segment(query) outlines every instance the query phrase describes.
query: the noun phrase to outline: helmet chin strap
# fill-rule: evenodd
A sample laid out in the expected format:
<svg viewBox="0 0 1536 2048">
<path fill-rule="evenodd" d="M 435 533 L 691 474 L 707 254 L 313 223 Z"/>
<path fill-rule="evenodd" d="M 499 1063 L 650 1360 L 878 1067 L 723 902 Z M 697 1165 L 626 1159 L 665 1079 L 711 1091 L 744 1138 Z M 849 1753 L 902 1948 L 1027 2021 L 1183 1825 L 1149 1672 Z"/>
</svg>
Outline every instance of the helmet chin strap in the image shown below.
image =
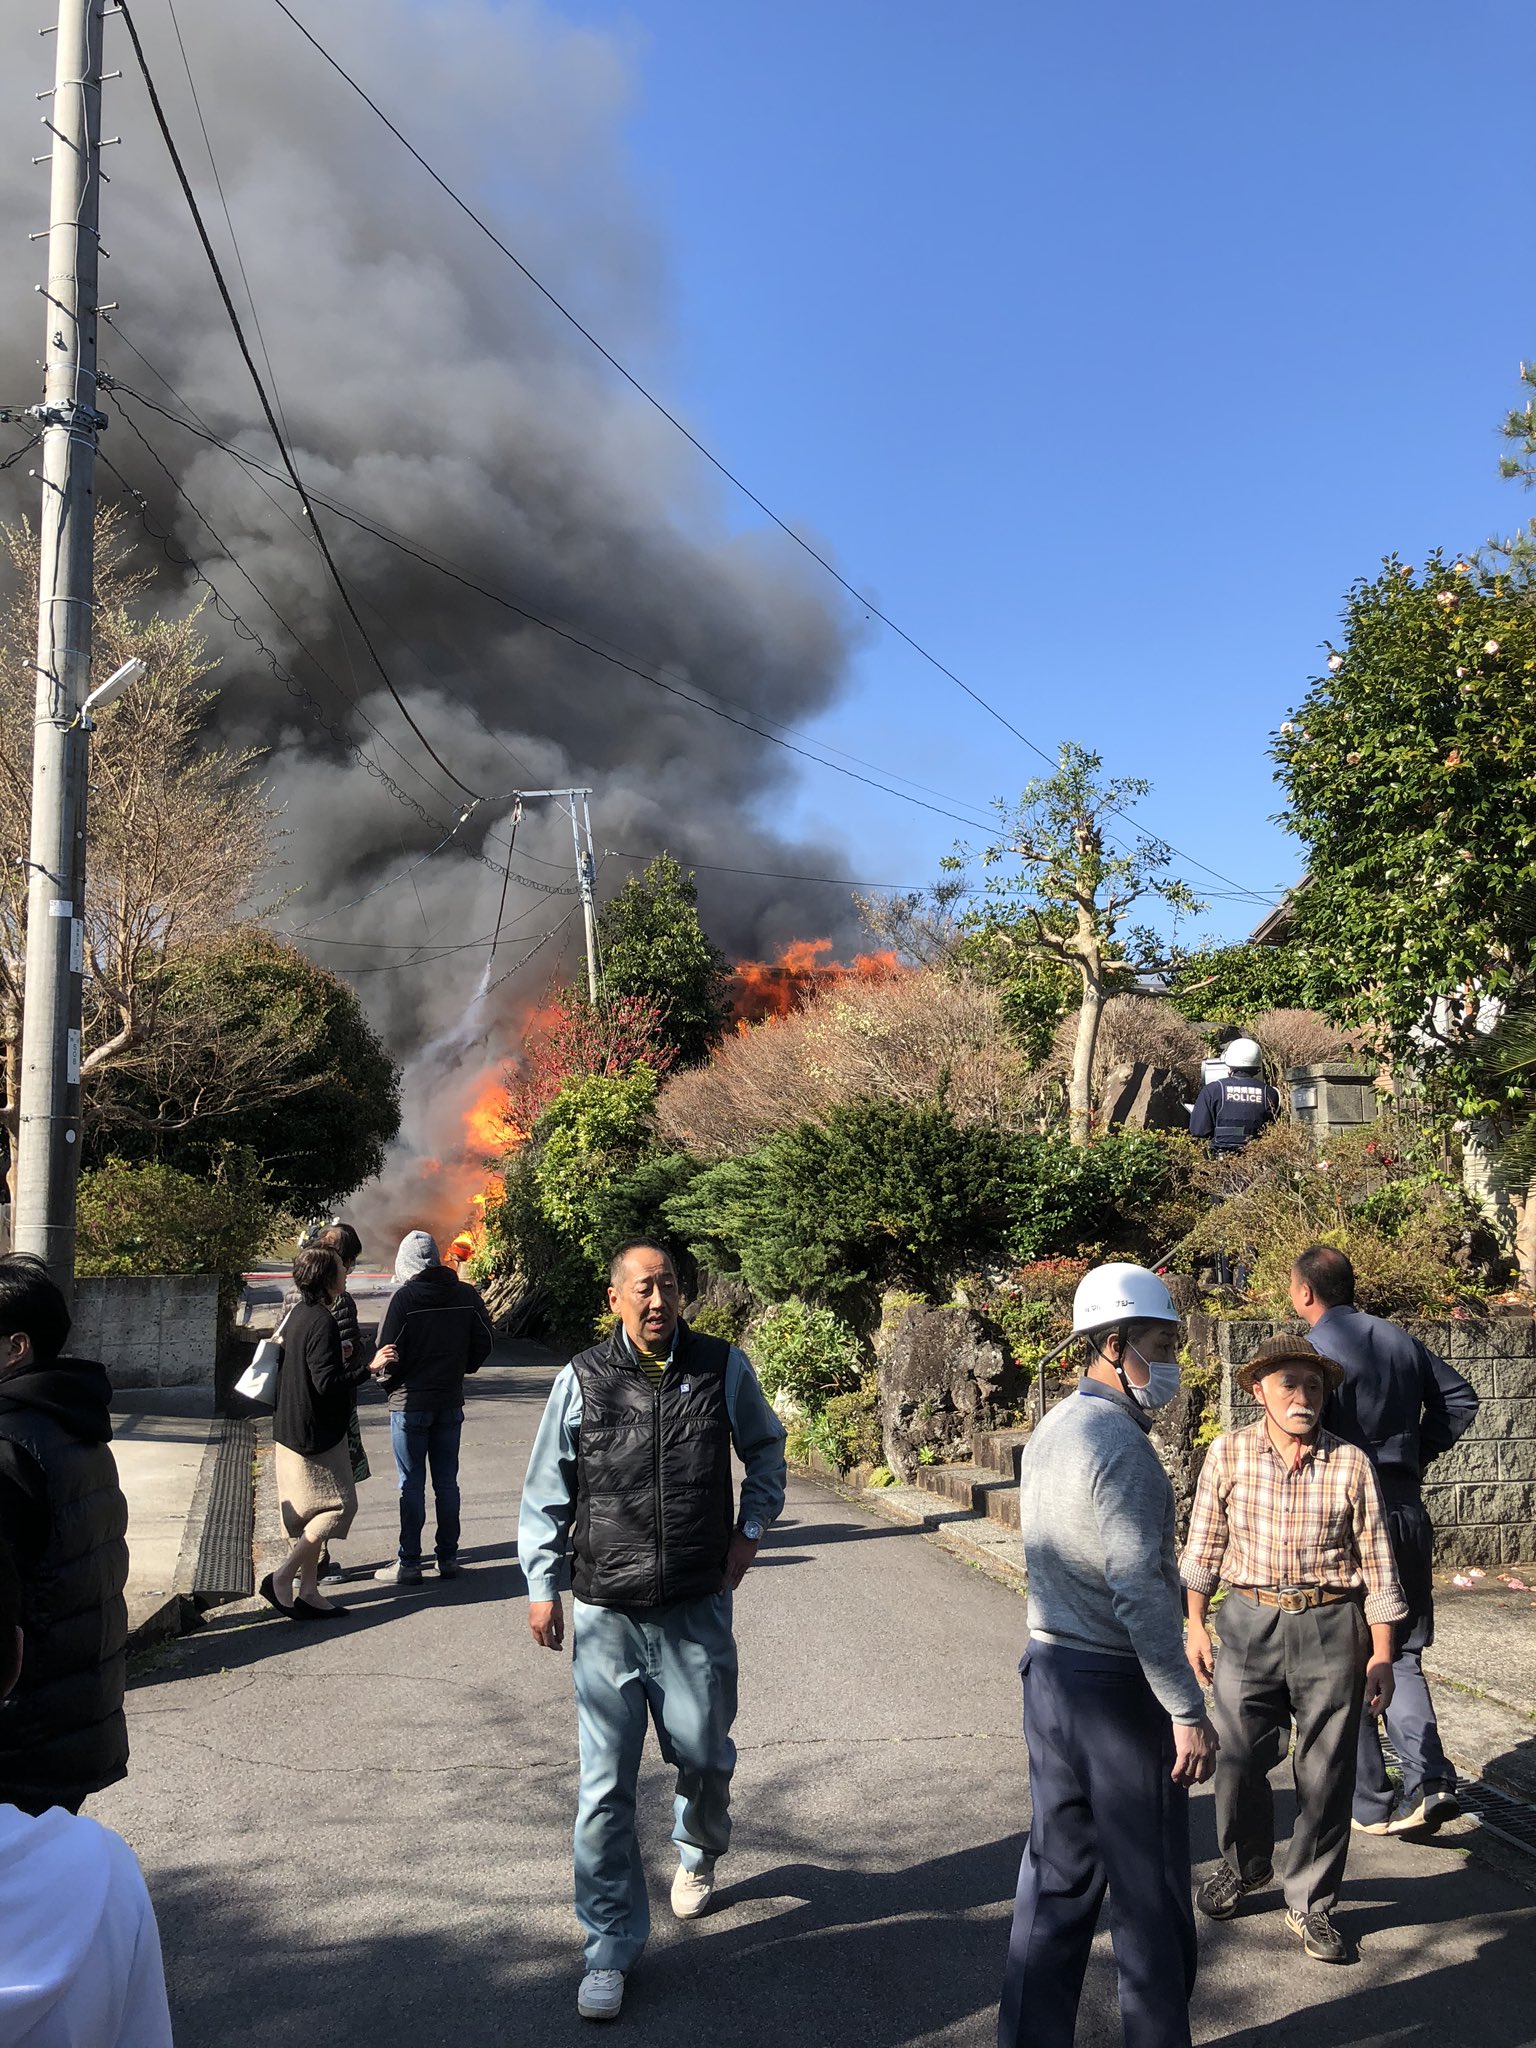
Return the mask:
<svg viewBox="0 0 1536 2048">
<path fill-rule="evenodd" d="M 1130 1325 L 1128 1321 L 1114 1326 L 1120 1337 L 1120 1355 L 1112 1359 L 1105 1353 L 1101 1339 L 1097 1336 L 1092 1340 L 1095 1354 L 1113 1370 L 1126 1397 L 1134 1401 L 1135 1395 L 1122 1363 L 1129 1341 L 1128 1333 Z"/>
</svg>

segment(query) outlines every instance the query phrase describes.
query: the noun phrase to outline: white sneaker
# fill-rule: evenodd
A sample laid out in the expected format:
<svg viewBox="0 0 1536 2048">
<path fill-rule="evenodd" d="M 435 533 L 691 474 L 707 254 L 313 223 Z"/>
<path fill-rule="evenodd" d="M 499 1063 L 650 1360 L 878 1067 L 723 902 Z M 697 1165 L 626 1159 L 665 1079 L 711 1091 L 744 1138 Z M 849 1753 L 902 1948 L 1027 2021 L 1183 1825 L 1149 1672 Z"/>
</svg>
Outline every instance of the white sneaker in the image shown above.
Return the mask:
<svg viewBox="0 0 1536 2048">
<path fill-rule="evenodd" d="M 624 1993 L 624 1973 L 611 1969 L 589 1971 L 583 1978 L 578 1992 L 577 2009 L 579 2017 L 595 2021 L 612 2021 L 620 2016 Z"/>
<path fill-rule="evenodd" d="M 702 1866 L 696 1873 L 680 1864 L 672 1882 L 670 1898 L 673 1913 L 679 1920 L 690 1920 L 707 1912 L 716 1885 L 713 1863 Z"/>
<path fill-rule="evenodd" d="M 423 1574 L 420 1565 L 409 1565 L 397 1561 L 377 1569 L 373 1575 L 375 1582 L 398 1585 L 416 1585 L 423 1583 Z"/>
</svg>

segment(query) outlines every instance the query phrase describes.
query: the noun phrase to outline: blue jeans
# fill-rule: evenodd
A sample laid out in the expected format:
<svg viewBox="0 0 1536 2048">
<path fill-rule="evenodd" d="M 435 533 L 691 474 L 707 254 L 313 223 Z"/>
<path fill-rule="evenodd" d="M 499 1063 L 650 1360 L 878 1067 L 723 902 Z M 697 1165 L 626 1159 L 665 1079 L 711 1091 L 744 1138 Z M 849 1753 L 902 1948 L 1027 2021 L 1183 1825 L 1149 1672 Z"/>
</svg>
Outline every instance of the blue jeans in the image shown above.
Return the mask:
<svg viewBox="0 0 1536 2048">
<path fill-rule="evenodd" d="M 654 1718 L 662 1758 L 677 1770 L 673 1836 L 682 1864 L 694 1871 L 712 1867 L 730 1840 L 729 1797 L 736 1752 L 730 1733 L 737 1706 L 737 1656 L 732 1630 L 732 1596 L 727 1592 L 639 1615 L 573 1601 L 573 1676 L 578 1712 L 580 1774 L 575 1839 L 575 1907 L 586 1934 L 586 1968 L 628 1970 L 642 1951 L 650 1932 L 647 1886 L 635 1829 L 636 1785 L 648 1720 Z"/>
<path fill-rule="evenodd" d="M 460 1536 L 459 1450 L 464 1412 L 462 1405 L 428 1410 L 391 1412 L 391 1442 L 398 1475 L 400 1524 L 398 1556 L 400 1564 L 420 1567 L 427 1473 L 430 1468 L 436 1514 L 435 1553 L 439 1563 L 456 1560 Z"/>
</svg>

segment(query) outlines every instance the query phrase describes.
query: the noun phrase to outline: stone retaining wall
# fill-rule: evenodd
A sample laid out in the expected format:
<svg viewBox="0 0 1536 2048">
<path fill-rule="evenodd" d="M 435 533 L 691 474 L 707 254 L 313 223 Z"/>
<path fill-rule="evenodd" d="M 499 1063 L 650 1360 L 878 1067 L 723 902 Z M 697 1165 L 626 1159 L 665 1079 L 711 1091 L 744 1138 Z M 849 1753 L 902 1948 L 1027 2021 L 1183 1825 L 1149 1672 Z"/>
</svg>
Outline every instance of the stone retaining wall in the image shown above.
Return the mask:
<svg viewBox="0 0 1536 2048">
<path fill-rule="evenodd" d="M 197 1274 L 82 1278 L 76 1282 L 73 1326 L 69 1349 L 76 1355 L 104 1363 L 115 1388 L 214 1386 L 218 1351 L 219 1276 Z"/>
<path fill-rule="evenodd" d="M 1482 1404 L 1472 1429 L 1454 1448 L 1432 1464 L 1424 1481 L 1424 1500 L 1435 1525 L 1437 1564 L 1493 1568 L 1536 1557 L 1536 1318 L 1521 1312 L 1440 1324 L 1416 1323 L 1406 1327 L 1476 1387 Z M 1195 1357 L 1220 1369 L 1220 1418 L 1224 1429 L 1252 1420 L 1258 1412 L 1235 1382 L 1234 1373 L 1262 1340 L 1291 1325 L 1195 1317 L 1188 1324 Z"/>
</svg>

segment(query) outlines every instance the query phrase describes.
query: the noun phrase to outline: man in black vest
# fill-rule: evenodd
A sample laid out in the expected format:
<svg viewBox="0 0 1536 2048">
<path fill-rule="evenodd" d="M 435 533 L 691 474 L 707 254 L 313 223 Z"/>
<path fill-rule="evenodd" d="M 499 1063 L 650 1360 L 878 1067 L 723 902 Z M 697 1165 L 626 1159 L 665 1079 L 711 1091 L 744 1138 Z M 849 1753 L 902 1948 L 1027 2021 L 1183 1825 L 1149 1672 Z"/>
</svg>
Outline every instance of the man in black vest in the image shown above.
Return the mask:
<svg viewBox="0 0 1536 2048">
<path fill-rule="evenodd" d="M 27 1255 L 0 1256 L 0 1533 L 11 1548 L 22 1583 L 25 1654 L 19 1682 L 0 1708 L 0 1800 L 36 1816 L 57 1805 L 75 1813 L 86 1796 L 126 1776 L 128 1745 L 124 1713 L 128 1512 L 110 1447 L 110 1383 L 102 1365 L 60 1356 L 72 1323 L 66 1302 L 40 1260 Z"/>
<path fill-rule="evenodd" d="M 575 1904 L 587 1937 L 577 2013 L 593 2021 L 618 2018 L 626 1976 L 650 1932 L 647 1887 L 635 1832 L 636 1784 L 648 1719 L 653 1715 L 663 1756 L 678 1771 L 673 1838 L 680 1857 L 670 1897 L 675 1916 L 692 1920 L 709 1908 L 717 1860 L 729 1844 L 737 1678 L 731 1602 L 785 1496 L 784 1432 L 743 1352 L 721 1340 L 696 1334 L 679 1320 L 679 1286 L 672 1257 L 659 1243 L 632 1240 L 613 1255 L 608 1302 L 618 1321 L 610 1337 L 578 1355 L 557 1376 L 532 1450 L 519 1513 L 519 1557 L 529 1586 L 529 1626 L 540 1647 L 559 1651 L 565 1634 L 561 1590 L 573 1589 L 573 1676 L 578 1709 L 580 1776 L 575 1841 Z M 732 1448 L 745 1467 L 739 1517 L 732 1497 Z"/>
</svg>

